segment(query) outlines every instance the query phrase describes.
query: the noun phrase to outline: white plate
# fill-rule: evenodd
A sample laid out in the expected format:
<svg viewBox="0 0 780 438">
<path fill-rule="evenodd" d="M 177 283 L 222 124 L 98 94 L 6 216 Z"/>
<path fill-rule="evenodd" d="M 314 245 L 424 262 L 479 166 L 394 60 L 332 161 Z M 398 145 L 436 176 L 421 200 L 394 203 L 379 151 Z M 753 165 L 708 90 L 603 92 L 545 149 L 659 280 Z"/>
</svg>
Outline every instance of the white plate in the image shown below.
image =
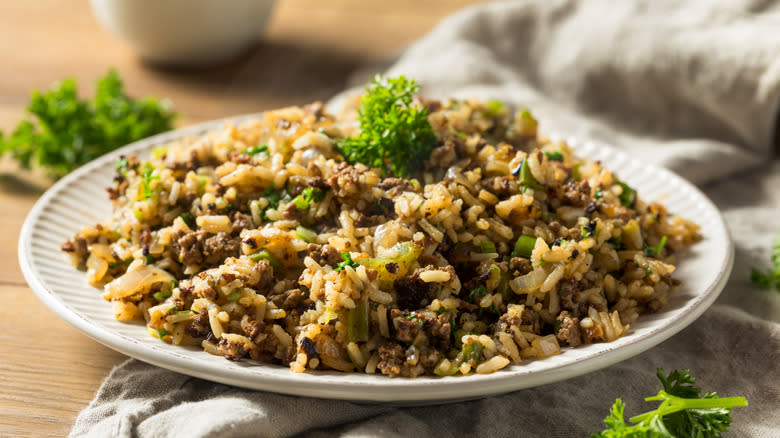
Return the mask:
<svg viewBox="0 0 780 438">
<path fill-rule="evenodd" d="M 19 247 L 20 266 L 31 288 L 52 311 L 87 335 L 113 349 L 146 362 L 192 376 L 242 387 L 296 395 L 359 401 L 403 403 L 429 403 L 486 396 L 549 383 L 584 374 L 624 360 L 648 349 L 677 333 L 696 319 L 712 304 L 726 283 L 733 264 L 733 246 L 723 219 L 712 203 L 694 186 L 667 170 L 641 163 L 610 147 L 569 139 L 578 155 L 599 160 L 637 190 L 644 200 L 662 199 L 670 211 L 696 221 L 702 228 L 703 239 L 680 264 L 674 275 L 683 281 L 683 288 L 660 313 L 642 316 L 631 328 L 629 334 L 613 342 L 564 349 L 562 354 L 541 360 L 528 361 L 493 374 L 443 378 L 425 377 L 410 379 L 373 375 L 326 372 L 293 373 L 286 367 L 255 363 L 251 361 L 232 362 L 194 348 L 172 346 L 148 335 L 143 325 L 122 323 L 115 320 L 110 304 L 101 298 L 101 291 L 88 285 L 84 273 L 74 269 L 59 248 L 62 243 L 84 225 L 96 223 L 110 214 L 110 203 L 103 189 L 111 184 L 114 162 L 120 154 L 139 152 L 143 157 L 155 146 L 184 135 L 193 135 L 221 126 L 223 119 L 163 134 L 134 143 L 91 162 L 62 179 L 44 194 L 28 215 L 21 232 Z M 254 115 L 233 119 L 237 121 L 260 117 Z"/>
</svg>

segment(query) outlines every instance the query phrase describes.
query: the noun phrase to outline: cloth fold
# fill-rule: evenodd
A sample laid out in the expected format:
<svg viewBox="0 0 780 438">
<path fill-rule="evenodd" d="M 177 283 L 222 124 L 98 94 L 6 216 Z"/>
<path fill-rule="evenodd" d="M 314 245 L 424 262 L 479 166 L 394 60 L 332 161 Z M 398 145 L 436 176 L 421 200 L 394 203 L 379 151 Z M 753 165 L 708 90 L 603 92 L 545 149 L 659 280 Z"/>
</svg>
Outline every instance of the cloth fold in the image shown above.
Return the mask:
<svg viewBox="0 0 780 438">
<path fill-rule="evenodd" d="M 691 368 L 698 384 L 707 389 L 717 389 L 720 395 L 744 395 L 752 405 L 732 412 L 734 436 L 776 436 L 778 424 L 776 415 L 780 396 L 775 363 L 780 359 L 780 328 L 732 307 L 716 305 L 692 325 L 654 349 L 608 368 L 562 382 L 479 400 L 437 406 L 399 407 L 359 404 L 342 401 L 309 399 L 241 389 L 202 380 L 175 373 L 135 360 L 129 360 L 114 369 L 98 392 L 95 400 L 80 414 L 71 436 L 164 437 L 201 437 L 376 436 L 399 437 L 422 436 L 540 436 L 561 437 L 584 436 L 603 427 L 601 423 L 615 399 L 621 397 L 627 405 L 626 416 L 635 415 L 651 408 L 642 399 L 658 392 L 659 384 L 655 376 L 656 367 L 670 369 Z"/>
<path fill-rule="evenodd" d="M 545 2 L 497 3 L 466 10 L 445 20 L 432 33 L 405 52 L 386 74 L 405 74 L 423 83 L 423 94 L 436 97 L 492 97 L 531 108 L 542 122 L 542 129 L 601 141 L 627 149 L 640 159 L 670 168 L 696 183 L 705 183 L 725 174 L 755 166 L 770 157 L 780 92 L 780 34 L 770 31 L 780 23 L 780 7 L 773 3 L 752 1 L 702 2 L 654 1 L 590 1 L 557 0 Z"/>
<path fill-rule="evenodd" d="M 629 417 L 649 407 L 642 399 L 658 391 L 655 368 L 689 368 L 700 386 L 726 396 L 745 395 L 751 406 L 734 410 L 730 436 L 776 436 L 780 431 L 780 384 L 778 363 L 780 348 L 780 293 L 756 289 L 748 282 L 749 266 L 766 266 L 772 240 L 780 225 L 780 161 L 773 157 L 778 147 L 773 141 L 780 94 L 780 3 L 768 1 L 734 0 L 717 2 L 656 0 L 610 1 L 541 0 L 524 2 L 483 4 L 452 15 L 401 54 L 385 75 L 405 74 L 421 83 L 426 97 L 497 98 L 512 105 L 531 108 L 541 123 L 541 130 L 596 140 L 624 149 L 645 162 L 666 166 L 699 185 L 724 214 L 737 247 L 734 273 L 715 306 L 678 335 L 636 357 L 595 372 L 561 382 L 474 401 L 446 405 L 404 408 L 294 397 L 235 388 L 181 375 L 131 359 L 112 371 L 89 406 L 79 416 L 70 436 L 166 437 L 323 436 L 584 436 L 599 429 L 615 398 L 622 397 Z M 366 73 L 356 75 L 356 85 L 365 83 Z M 350 92 L 333 99 L 334 106 Z"/>
</svg>

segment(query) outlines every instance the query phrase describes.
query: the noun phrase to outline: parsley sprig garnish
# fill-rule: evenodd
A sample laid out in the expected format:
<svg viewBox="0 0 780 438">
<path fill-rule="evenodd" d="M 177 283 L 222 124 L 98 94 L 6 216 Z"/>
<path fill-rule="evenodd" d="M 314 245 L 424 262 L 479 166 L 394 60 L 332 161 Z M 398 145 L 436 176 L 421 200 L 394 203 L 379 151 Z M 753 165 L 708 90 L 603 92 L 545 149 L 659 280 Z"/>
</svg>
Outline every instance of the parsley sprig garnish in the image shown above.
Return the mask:
<svg viewBox="0 0 780 438">
<path fill-rule="evenodd" d="M 780 234 L 778 234 L 774 241 L 773 251 L 771 256 L 772 268 L 765 272 L 763 272 L 755 267 L 751 268 L 751 281 L 755 284 L 764 289 L 769 289 L 774 288 L 778 291 L 780 291 Z"/>
<path fill-rule="evenodd" d="M 157 175 L 152 175 L 155 169 L 151 164 L 147 162 L 144 168 L 142 175 L 142 180 L 141 182 L 143 195 L 143 199 L 148 199 L 154 196 L 155 192 L 151 189 L 151 184 L 153 180 L 159 180 L 161 176 Z"/>
<path fill-rule="evenodd" d="M 58 178 L 111 150 L 145 137 L 171 129 L 175 114 L 170 110 L 167 102 L 149 98 L 136 100 L 127 96 L 121 79 L 116 71 L 112 70 L 97 82 L 96 96 L 90 100 L 82 100 L 78 97 L 76 80 L 67 79 L 55 84 L 46 92 L 33 91 L 27 110 L 32 117 L 20 122 L 14 131 L 5 137 L 0 132 L 0 156 L 8 152 L 25 168 L 31 168 L 33 164 L 43 167 L 51 177 Z"/>
<path fill-rule="evenodd" d="M 438 141 L 428 120 L 428 112 L 426 108 L 413 102 L 413 97 L 420 87 L 414 81 L 402 75 L 396 78 L 386 78 L 376 75 L 361 99 L 361 105 L 358 111 L 361 131 L 357 136 L 345 139 L 337 143 L 337 148 L 347 161 L 351 163 L 359 162 L 369 166 L 379 168 L 383 174 L 389 172 L 400 177 L 408 177 L 417 170 L 428 157 Z"/>
<path fill-rule="evenodd" d="M 349 252 L 342 252 L 341 255 L 343 261 L 338 263 L 335 269 L 337 272 L 342 270 L 348 266 L 354 268 L 361 266 L 357 262 L 353 260 Z"/>
<path fill-rule="evenodd" d="M 704 438 L 717 437 L 728 429 L 731 422 L 730 412 L 733 407 L 748 406 L 745 397 L 718 398 L 715 392 L 707 392 L 700 398 L 701 388 L 695 386 L 695 379 L 690 375 L 688 370 L 674 370 L 667 376 L 662 368 L 658 368 L 657 375 L 664 389 L 659 391 L 657 395 L 645 398 L 645 401 L 662 401 L 657 409 L 630 418 L 631 425 L 627 424 L 623 415 L 624 405 L 621 399 L 616 400 L 609 415 L 605 419 L 606 429 L 590 436 L 594 438 L 654 437 L 691 437 Z"/>
</svg>

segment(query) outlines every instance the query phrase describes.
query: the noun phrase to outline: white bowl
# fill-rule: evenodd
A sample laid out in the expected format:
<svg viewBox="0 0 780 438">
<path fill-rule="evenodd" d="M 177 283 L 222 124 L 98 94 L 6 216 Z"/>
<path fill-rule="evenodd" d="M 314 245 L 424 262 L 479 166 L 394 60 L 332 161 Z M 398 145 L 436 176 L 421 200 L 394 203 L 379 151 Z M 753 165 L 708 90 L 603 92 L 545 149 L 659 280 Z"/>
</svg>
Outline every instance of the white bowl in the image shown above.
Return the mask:
<svg viewBox="0 0 780 438">
<path fill-rule="evenodd" d="M 275 0 L 90 0 L 91 7 L 98 22 L 110 32 L 128 43 L 144 58 L 152 62 L 168 64 L 207 64 L 222 61 L 246 49 L 256 42 L 269 18 Z"/>
</svg>

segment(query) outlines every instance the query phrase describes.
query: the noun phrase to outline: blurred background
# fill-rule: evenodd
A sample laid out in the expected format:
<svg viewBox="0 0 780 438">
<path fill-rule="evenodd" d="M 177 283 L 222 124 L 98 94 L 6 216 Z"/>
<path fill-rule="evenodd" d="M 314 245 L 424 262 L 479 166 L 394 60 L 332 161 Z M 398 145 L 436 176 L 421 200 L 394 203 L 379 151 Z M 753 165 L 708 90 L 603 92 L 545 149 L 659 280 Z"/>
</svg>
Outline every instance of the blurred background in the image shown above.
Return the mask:
<svg viewBox="0 0 780 438">
<path fill-rule="evenodd" d="M 105 74 L 110 67 L 116 67 L 124 80 L 129 95 L 137 97 L 152 95 L 171 99 L 182 116 L 178 121 L 179 126 L 205 120 L 327 98 L 342 89 L 349 74 L 357 68 L 386 59 L 428 31 L 443 17 L 478 0 L 403 0 L 388 2 L 353 0 L 280 0 L 275 2 L 267 28 L 257 30 L 258 43 L 229 60 L 214 65 L 194 67 L 163 67 L 141 61 L 131 45 L 103 29 L 96 20 L 88 1 L 38 0 L 32 2 L 0 2 L 3 25 L 0 29 L 0 57 L 4 65 L 4 74 L 0 75 L 0 130 L 9 131 L 22 116 L 31 90 L 46 88 L 54 81 L 70 76 L 78 81 L 82 95 L 92 95 L 95 79 Z M 145 0 L 135 0 L 141 5 L 153 2 Z M 185 23 L 171 23 L 179 27 Z"/>
</svg>

